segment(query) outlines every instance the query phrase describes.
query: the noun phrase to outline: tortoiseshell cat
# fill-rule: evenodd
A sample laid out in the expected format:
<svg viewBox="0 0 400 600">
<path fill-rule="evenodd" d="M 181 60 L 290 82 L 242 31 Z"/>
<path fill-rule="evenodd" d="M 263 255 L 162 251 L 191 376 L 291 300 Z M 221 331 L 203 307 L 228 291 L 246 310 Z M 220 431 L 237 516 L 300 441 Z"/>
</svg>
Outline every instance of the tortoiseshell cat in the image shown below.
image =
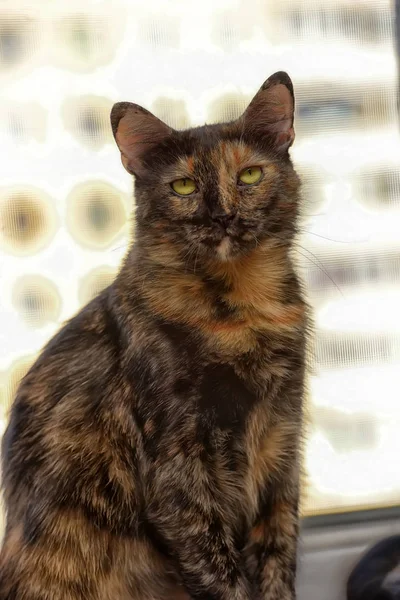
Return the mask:
<svg viewBox="0 0 400 600">
<path fill-rule="evenodd" d="M 293 141 L 294 96 L 290 77 L 281 71 L 268 79 L 238 121 L 176 132 L 138 105 L 116 103 L 110 118 L 125 168 L 136 177 L 136 238 L 113 285 L 107 289 L 78 314 L 48 344 L 19 387 L 3 443 L 3 485 L 8 516 L 0 566 L 0 600 L 156 600 L 186 598 L 206 600 L 289 600 L 295 597 L 296 544 L 298 532 L 299 474 L 307 309 L 289 256 L 298 214 L 299 181 L 287 152 Z"/>
</svg>

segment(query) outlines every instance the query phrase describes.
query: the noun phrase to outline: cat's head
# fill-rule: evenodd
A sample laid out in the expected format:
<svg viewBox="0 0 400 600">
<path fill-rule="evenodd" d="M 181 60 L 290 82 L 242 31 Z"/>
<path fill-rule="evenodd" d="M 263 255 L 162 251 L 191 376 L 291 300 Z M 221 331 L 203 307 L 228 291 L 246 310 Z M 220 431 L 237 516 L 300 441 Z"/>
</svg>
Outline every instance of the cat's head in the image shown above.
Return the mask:
<svg viewBox="0 0 400 600">
<path fill-rule="evenodd" d="M 174 130 L 143 108 L 132 103 L 118 103 L 112 108 L 111 121 L 114 135 L 121 152 L 123 166 L 135 177 L 138 235 L 148 242 L 152 240 L 162 241 L 178 250 L 184 258 L 230 261 L 249 253 L 260 244 L 269 240 L 285 243 L 293 237 L 297 214 L 299 180 L 293 169 L 288 152 L 294 140 L 294 98 L 292 82 L 286 73 L 278 72 L 265 82 L 242 116 L 234 122 L 200 127 L 181 131 Z"/>
</svg>

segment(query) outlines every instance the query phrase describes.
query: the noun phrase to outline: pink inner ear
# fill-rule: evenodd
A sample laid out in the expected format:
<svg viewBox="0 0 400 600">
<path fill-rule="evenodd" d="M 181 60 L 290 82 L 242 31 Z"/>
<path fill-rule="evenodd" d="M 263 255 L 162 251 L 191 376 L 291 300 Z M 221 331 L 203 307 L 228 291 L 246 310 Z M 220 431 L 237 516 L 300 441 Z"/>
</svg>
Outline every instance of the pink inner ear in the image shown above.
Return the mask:
<svg viewBox="0 0 400 600">
<path fill-rule="evenodd" d="M 271 116 L 275 117 L 276 121 L 282 122 L 287 120 L 290 121 L 293 119 L 293 112 L 294 108 L 293 104 L 293 100 L 287 87 L 281 83 L 266 91 L 268 93 L 269 91 L 269 109 L 271 112 Z"/>
<path fill-rule="evenodd" d="M 294 103 L 293 99 L 289 90 L 284 84 L 276 84 L 259 91 L 250 104 L 244 115 L 245 123 L 250 127 L 259 130 L 265 130 L 266 133 L 276 133 L 275 144 L 276 148 L 280 150 L 286 149 L 293 143 L 294 137 L 293 121 Z"/>
<path fill-rule="evenodd" d="M 281 83 L 270 88 L 263 90 L 258 93 L 250 104 L 246 112 L 246 116 L 256 120 L 261 120 L 267 125 L 270 131 L 280 131 L 289 129 L 292 125 L 294 105 L 290 93 L 286 86 Z"/>
<path fill-rule="evenodd" d="M 133 108 L 126 112 L 119 122 L 117 131 L 115 137 L 121 152 L 122 163 L 127 170 L 132 173 L 139 173 L 141 169 L 141 158 L 150 148 L 163 141 L 172 131 L 167 125 L 150 113 Z"/>
<path fill-rule="evenodd" d="M 143 146 L 144 138 L 143 134 L 133 132 L 129 126 L 129 124 L 124 122 L 124 119 L 121 119 L 116 136 L 116 140 L 121 152 L 121 157 L 123 165 L 128 171 L 133 172 L 135 169 L 135 163 L 137 163 L 141 153 L 147 149 Z"/>
</svg>

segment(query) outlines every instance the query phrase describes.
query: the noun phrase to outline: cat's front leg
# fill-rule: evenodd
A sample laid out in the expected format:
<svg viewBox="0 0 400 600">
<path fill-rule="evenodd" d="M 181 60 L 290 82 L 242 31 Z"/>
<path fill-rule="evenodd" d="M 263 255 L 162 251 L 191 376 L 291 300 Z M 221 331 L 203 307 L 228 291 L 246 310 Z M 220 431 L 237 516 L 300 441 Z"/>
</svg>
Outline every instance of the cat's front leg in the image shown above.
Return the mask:
<svg viewBox="0 0 400 600">
<path fill-rule="evenodd" d="M 184 456 L 179 454 L 156 469 L 151 483 L 150 500 L 146 513 L 150 528 L 150 536 L 163 546 L 174 561 L 181 580 L 187 592 L 192 600 L 254 600 L 254 593 L 249 581 L 245 574 L 243 558 L 235 545 L 233 533 L 229 523 L 224 519 L 223 508 L 216 501 L 216 490 L 205 469 Z"/>
<path fill-rule="evenodd" d="M 256 581 L 260 600 L 294 600 L 296 596 L 295 589 L 296 567 L 298 532 L 298 489 L 296 484 L 288 484 L 285 489 L 275 490 L 274 499 L 268 498 L 261 507 L 259 516 L 251 530 L 247 552 L 249 562 Z"/>
<path fill-rule="evenodd" d="M 0 600 L 137 600 L 132 593 L 128 575 L 128 568 L 136 557 L 135 563 L 140 565 L 140 555 L 135 557 L 135 548 L 130 540 L 119 538 L 100 528 L 87 517 L 81 510 L 64 507 L 49 508 L 43 498 L 36 499 L 32 493 L 27 513 L 32 509 L 30 517 L 19 518 L 14 506 L 9 508 L 9 520 L 0 555 Z"/>
</svg>

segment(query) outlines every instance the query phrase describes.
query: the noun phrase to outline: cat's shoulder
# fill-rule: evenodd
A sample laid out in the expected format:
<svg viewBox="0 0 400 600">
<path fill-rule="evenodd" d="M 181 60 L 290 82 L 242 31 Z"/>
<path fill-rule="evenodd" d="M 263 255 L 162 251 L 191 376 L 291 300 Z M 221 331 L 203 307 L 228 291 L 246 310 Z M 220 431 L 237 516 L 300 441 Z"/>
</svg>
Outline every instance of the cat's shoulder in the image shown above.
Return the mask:
<svg viewBox="0 0 400 600">
<path fill-rule="evenodd" d="M 94 413 L 93 403 L 97 403 L 98 410 L 102 400 L 115 384 L 115 374 L 118 369 L 120 346 L 117 319 L 110 308 L 109 297 L 111 290 L 107 289 L 93 300 L 63 326 L 44 348 L 20 383 L 10 413 L 10 423 L 19 423 L 24 427 L 38 427 L 42 421 L 48 421 L 54 417 L 55 412 L 65 411 L 65 418 L 70 413 L 82 414 L 84 410 Z"/>
<path fill-rule="evenodd" d="M 114 361 L 119 347 L 119 329 L 118 320 L 112 310 L 109 298 L 112 291 L 111 286 L 97 296 L 65 324 L 43 349 L 31 369 L 31 374 L 40 371 L 42 377 L 53 373 L 61 378 L 69 374 L 88 373 L 93 370 L 100 372 Z"/>
</svg>

